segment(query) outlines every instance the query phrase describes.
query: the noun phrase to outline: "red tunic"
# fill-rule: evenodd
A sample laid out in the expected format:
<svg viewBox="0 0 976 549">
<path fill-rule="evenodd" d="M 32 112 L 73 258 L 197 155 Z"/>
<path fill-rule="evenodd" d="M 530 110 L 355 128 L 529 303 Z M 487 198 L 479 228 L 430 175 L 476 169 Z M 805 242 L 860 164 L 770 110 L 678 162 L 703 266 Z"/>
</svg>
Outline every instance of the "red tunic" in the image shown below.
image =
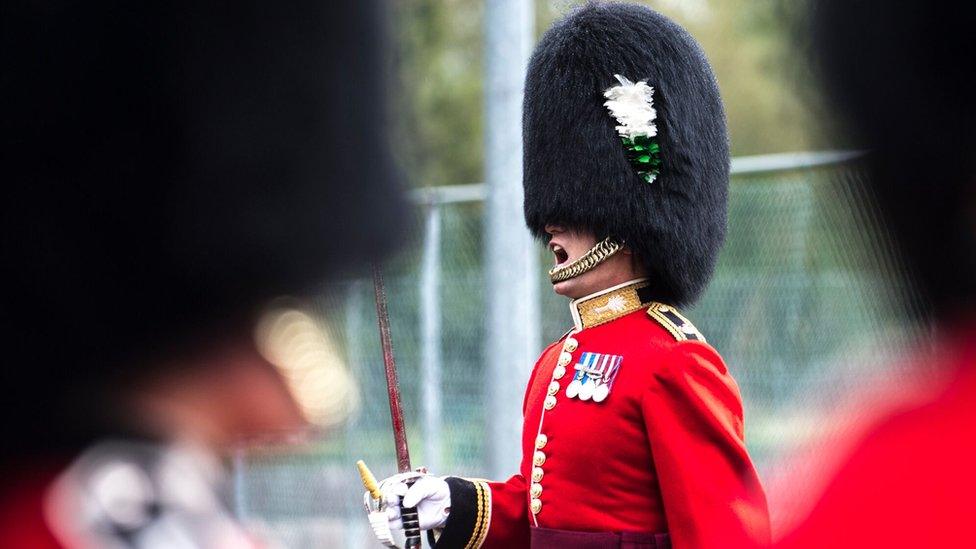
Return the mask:
<svg viewBox="0 0 976 549">
<path fill-rule="evenodd" d="M 52 467 L 40 467 L 36 463 L 31 466 L 21 467 L 12 467 L 4 471 L 6 478 L 10 479 L 0 492 L 0 543 L 3 547 L 33 549 L 60 549 L 64 546 L 56 539 L 50 528 L 44 515 L 44 502 L 47 489 L 56 469 Z"/>
<path fill-rule="evenodd" d="M 892 411 L 863 437 L 830 483 L 809 517 L 776 546 L 785 549 L 832 547 L 847 548 L 877 547 L 896 548 L 973 546 L 973 526 L 976 522 L 976 505 L 972 502 L 976 488 L 976 442 L 973 437 L 976 429 L 976 328 L 955 342 L 948 354 L 930 361 L 947 367 L 951 379 L 935 391 L 931 391 L 923 402 Z M 906 387 L 891 396 L 900 401 L 906 392 L 916 393 L 915 388 Z"/>
<path fill-rule="evenodd" d="M 510 549 L 527 546 L 531 527 L 589 532 L 628 532 L 669 533 L 674 548 L 739 547 L 767 545 L 769 526 L 765 496 L 744 444 L 742 403 L 738 388 L 719 355 L 675 309 L 641 299 L 642 284 L 631 284 L 573 302 L 576 328 L 544 351 L 532 371 L 523 406 L 522 462 L 519 473 L 505 482 L 479 484 L 477 493 L 490 492 L 490 515 L 482 511 L 469 545 Z M 575 374 L 574 365 L 587 360 L 586 352 L 620 362 L 609 394 L 603 402 L 568 397 L 566 391 Z"/>
</svg>

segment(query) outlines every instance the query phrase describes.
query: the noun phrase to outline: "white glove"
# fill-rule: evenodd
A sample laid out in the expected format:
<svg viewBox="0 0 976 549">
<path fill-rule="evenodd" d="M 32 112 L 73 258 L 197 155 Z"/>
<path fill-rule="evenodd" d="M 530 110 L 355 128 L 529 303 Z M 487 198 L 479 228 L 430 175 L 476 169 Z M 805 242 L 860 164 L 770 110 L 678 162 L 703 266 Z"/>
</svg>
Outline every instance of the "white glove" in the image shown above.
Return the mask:
<svg viewBox="0 0 976 549">
<path fill-rule="evenodd" d="M 400 513 L 401 507 L 406 508 L 416 507 L 418 514 L 420 530 L 441 528 L 445 525 L 450 511 L 451 502 L 449 487 L 444 479 L 426 474 L 412 472 L 394 475 L 380 482 L 379 487 L 383 494 L 386 505 L 387 518 L 391 529 L 403 529 Z M 406 485 L 410 480 L 414 481 L 412 486 Z"/>
</svg>

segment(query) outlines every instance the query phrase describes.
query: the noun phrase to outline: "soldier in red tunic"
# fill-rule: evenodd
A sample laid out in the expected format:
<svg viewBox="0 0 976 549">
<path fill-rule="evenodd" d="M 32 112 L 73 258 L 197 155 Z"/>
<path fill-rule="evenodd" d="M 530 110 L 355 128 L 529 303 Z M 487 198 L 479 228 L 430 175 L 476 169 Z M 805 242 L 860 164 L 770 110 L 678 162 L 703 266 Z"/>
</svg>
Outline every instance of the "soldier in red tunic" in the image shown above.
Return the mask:
<svg viewBox="0 0 976 549">
<path fill-rule="evenodd" d="M 277 433 L 301 423 L 298 405 L 281 372 L 260 353 L 254 324 L 269 301 L 284 295 L 302 296 L 333 275 L 378 259 L 395 246 L 407 211 L 384 136 L 381 2 L 324 2 L 320 0 L 215 2 L 194 0 L 49 2 L 3 1 L 0 36 L 4 160 L 0 177 L 0 387 L 0 547 L 14 549 L 81 548 L 234 548 L 263 546 L 232 514 L 221 455 L 243 439 Z"/>
<path fill-rule="evenodd" d="M 976 188 L 976 105 L 976 59 L 970 54 L 976 47 L 976 10 L 964 3 L 932 4 L 915 0 L 896 4 L 823 0 L 815 3 L 813 40 L 827 93 L 868 155 L 869 183 L 901 259 L 912 276 L 918 299 L 912 311 L 927 311 L 933 337 L 908 360 L 926 374 L 926 383 L 899 384 L 879 399 L 886 410 L 870 423 L 853 428 L 845 417 L 847 439 L 829 446 L 841 464 L 819 494 L 808 494 L 810 514 L 777 544 L 784 549 L 832 547 L 850 548 L 974 547 L 976 475 Z"/>
<path fill-rule="evenodd" d="M 699 46 L 686 31 L 661 15 L 638 5 L 589 3 L 555 24 L 544 36 L 529 62 L 524 109 L 525 165 L 525 217 L 531 231 L 549 244 L 557 265 L 549 272 L 555 292 L 571 298 L 572 328 L 544 351 L 533 368 L 523 403 L 522 461 L 518 474 L 503 482 L 405 474 L 380 483 L 389 500 L 402 496 L 403 507 L 418 507 L 421 529 L 432 529 L 437 548 L 746 547 L 766 545 L 770 534 L 765 496 L 745 446 L 741 395 L 720 355 L 676 307 L 694 303 L 709 282 L 725 234 L 729 152 L 723 108 L 714 76 Z M 398 512 L 389 512 L 390 527 L 397 528 Z"/>
</svg>

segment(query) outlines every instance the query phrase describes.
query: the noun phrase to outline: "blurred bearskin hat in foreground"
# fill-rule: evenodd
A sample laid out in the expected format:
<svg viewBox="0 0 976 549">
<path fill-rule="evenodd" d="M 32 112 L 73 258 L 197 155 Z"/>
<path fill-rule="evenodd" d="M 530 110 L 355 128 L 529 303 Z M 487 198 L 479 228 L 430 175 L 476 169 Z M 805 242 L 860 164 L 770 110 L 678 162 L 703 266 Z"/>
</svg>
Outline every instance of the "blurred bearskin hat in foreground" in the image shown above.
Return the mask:
<svg viewBox="0 0 976 549">
<path fill-rule="evenodd" d="M 976 9 L 965 3 L 953 3 L 935 8 L 927 2 L 903 2 L 894 7 L 882 2 L 851 2 L 843 0 L 821 0 L 811 5 L 811 41 L 826 95 L 842 116 L 845 131 L 854 138 L 857 147 L 865 149 L 870 176 L 868 182 L 920 299 L 915 305 L 942 322 L 971 322 L 976 306 L 976 138 L 976 57 L 962 53 L 976 46 Z"/>
<path fill-rule="evenodd" d="M 648 272 L 656 300 L 676 305 L 692 304 L 706 288 L 725 237 L 730 160 L 725 115 L 715 77 L 699 45 L 682 27 L 648 8 L 629 4 L 590 2 L 571 13 L 548 29 L 531 57 L 526 84 L 524 111 L 524 178 L 526 223 L 536 237 L 544 238 L 547 223 L 592 232 L 598 240 L 608 237 L 631 248 Z M 643 92 L 654 102 L 643 108 L 652 123 L 629 142 L 627 132 L 635 126 L 632 114 L 618 103 Z M 620 93 L 607 92 L 618 85 Z"/>
<path fill-rule="evenodd" d="M 4 149 L 1 241 L 4 273 L 0 313 L 4 358 L 4 441 L 20 450 L 68 438 L 67 427 L 49 431 L 67 414 L 98 405 L 99 391 L 127 381 L 174 351 L 246 331 L 258 307 L 272 297 L 305 291 L 396 246 L 406 212 L 385 140 L 382 13 L 377 2 L 238 2 L 154 1 L 32 2 L 5 2 L 2 32 Z"/>
</svg>

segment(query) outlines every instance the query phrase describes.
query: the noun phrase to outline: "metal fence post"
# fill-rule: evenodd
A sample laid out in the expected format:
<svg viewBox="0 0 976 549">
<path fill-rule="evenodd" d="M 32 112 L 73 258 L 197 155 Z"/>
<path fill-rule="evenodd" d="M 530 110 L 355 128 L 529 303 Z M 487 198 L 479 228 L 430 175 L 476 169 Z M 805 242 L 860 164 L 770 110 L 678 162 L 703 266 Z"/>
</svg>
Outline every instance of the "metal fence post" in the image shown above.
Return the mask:
<svg viewBox="0 0 976 549">
<path fill-rule="evenodd" d="M 442 413 L 441 334 L 440 272 L 441 268 L 441 205 L 432 200 L 427 208 L 420 277 L 421 355 L 422 403 L 424 463 L 431 471 L 439 472 L 441 464 L 440 460 L 441 418 Z"/>
<path fill-rule="evenodd" d="M 243 446 L 238 446 L 233 450 L 232 463 L 233 497 L 234 516 L 240 521 L 243 522 L 248 520 L 247 495 L 246 489 L 247 473 L 246 469 L 247 465 L 246 452 Z"/>
<path fill-rule="evenodd" d="M 488 318 L 484 351 L 486 368 L 488 447 L 488 473 L 500 479 L 517 470 L 520 456 L 521 400 L 530 369 L 539 350 L 539 295 L 538 251 L 523 224 L 521 111 L 526 66 L 533 39 L 533 3 L 528 0 L 488 0 L 485 4 L 485 113 L 486 117 L 485 170 L 488 193 L 486 208 L 485 237 L 487 252 L 487 300 Z"/>
</svg>

